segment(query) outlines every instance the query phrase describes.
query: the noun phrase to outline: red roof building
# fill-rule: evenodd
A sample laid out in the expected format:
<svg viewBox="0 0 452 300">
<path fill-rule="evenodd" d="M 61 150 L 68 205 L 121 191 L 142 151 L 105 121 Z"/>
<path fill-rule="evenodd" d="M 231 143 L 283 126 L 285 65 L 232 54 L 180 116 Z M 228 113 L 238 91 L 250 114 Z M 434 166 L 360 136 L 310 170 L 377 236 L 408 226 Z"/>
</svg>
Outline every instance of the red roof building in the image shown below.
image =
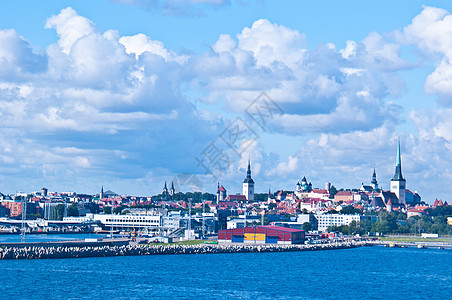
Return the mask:
<svg viewBox="0 0 452 300">
<path fill-rule="evenodd" d="M 296 229 L 277 226 L 266 225 L 264 226 L 253 226 L 242 228 L 219 230 L 218 241 L 221 243 L 226 243 L 265 244 L 300 244 L 304 242 L 305 236 L 305 231 Z"/>
</svg>

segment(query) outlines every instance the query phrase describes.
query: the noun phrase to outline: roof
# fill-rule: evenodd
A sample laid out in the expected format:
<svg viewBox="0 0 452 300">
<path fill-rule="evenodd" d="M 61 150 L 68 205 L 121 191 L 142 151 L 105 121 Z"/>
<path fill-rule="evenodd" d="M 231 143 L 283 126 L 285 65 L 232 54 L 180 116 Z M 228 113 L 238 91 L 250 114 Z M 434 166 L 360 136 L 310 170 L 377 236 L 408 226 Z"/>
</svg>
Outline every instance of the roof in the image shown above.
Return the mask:
<svg viewBox="0 0 452 300">
<path fill-rule="evenodd" d="M 420 213 L 424 213 L 424 210 L 418 209 L 414 208 L 416 209 L 408 209 L 408 212 Z"/>
<path fill-rule="evenodd" d="M 222 192 L 226 192 L 225 188 L 221 185 L 218 189 L 218 191 Z"/>
<path fill-rule="evenodd" d="M 220 206 L 236 206 L 237 204 L 237 202 L 231 201 L 219 201 L 218 204 Z"/>
<path fill-rule="evenodd" d="M 351 191 L 338 191 L 335 196 L 349 196 L 353 195 Z"/>
<path fill-rule="evenodd" d="M 385 207 L 385 205 L 383 199 L 380 197 L 373 197 L 372 201 L 368 204 L 374 207 Z"/>
<path fill-rule="evenodd" d="M 256 226 L 259 227 L 264 228 L 277 230 L 289 232 L 300 232 L 304 230 L 301 230 L 292 228 L 279 226 L 266 225 L 262 225 L 260 226 Z"/>
<path fill-rule="evenodd" d="M 228 195 L 226 198 L 227 201 L 242 200 L 247 200 L 245 195 Z M 224 202 L 219 202 L 219 204 L 223 203 Z"/>
<path fill-rule="evenodd" d="M 321 194 L 329 194 L 329 192 L 325 189 L 315 189 L 310 192 Z"/>
<path fill-rule="evenodd" d="M 110 190 L 108 190 L 102 194 L 105 196 L 116 196 L 119 195 L 114 192 Z"/>
</svg>

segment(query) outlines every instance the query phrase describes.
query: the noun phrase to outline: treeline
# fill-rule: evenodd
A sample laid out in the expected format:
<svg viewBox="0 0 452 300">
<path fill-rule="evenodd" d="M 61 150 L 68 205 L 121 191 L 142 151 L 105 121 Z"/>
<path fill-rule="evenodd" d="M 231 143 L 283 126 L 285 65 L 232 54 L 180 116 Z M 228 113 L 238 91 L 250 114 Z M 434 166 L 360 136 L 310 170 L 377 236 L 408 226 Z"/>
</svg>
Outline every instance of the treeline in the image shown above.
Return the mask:
<svg viewBox="0 0 452 300">
<path fill-rule="evenodd" d="M 385 234 L 409 234 L 434 233 L 441 235 L 452 235 L 452 226 L 447 224 L 447 218 L 452 216 L 452 206 L 441 206 L 434 208 L 430 208 L 426 210 L 426 215 L 420 216 L 414 216 L 407 219 L 406 213 L 381 211 L 378 214 L 380 221 L 370 225 L 369 222 L 365 222 L 358 223 L 354 221 L 348 226 L 330 226 L 328 229 L 329 232 L 341 232 L 348 235 L 357 234 L 365 234 L 368 232 L 377 232 Z"/>
</svg>

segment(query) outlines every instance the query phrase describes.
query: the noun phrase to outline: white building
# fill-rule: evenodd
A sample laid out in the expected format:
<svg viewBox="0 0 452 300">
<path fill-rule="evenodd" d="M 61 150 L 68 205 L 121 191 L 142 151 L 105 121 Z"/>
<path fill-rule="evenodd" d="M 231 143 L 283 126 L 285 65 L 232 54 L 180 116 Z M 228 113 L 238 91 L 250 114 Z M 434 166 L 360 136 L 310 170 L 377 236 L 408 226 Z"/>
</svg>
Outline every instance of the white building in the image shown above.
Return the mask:
<svg viewBox="0 0 452 300">
<path fill-rule="evenodd" d="M 331 214 L 317 214 L 313 216 L 317 219 L 318 230 L 321 231 L 326 232 L 328 227 L 331 226 L 335 226 L 350 225 L 353 221 L 357 221 L 355 222 L 359 223 L 361 219 L 361 216 L 357 214 L 355 215 L 332 214 Z"/>
<path fill-rule="evenodd" d="M 250 201 L 254 201 L 254 182 L 251 176 L 250 162 L 249 160 L 247 172 L 247 177 L 244 179 L 243 184 L 243 194 L 249 202 Z"/>
<path fill-rule="evenodd" d="M 158 229 L 163 227 L 163 217 L 160 215 L 123 215 L 101 214 L 93 214 L 93 221 L 100 221 L 104 226 L 109 227 L 111 226 L 115 229 L 133 229 L 131 228 L 142 229 L 146 228 L 149 229 Z"/>
</svg>

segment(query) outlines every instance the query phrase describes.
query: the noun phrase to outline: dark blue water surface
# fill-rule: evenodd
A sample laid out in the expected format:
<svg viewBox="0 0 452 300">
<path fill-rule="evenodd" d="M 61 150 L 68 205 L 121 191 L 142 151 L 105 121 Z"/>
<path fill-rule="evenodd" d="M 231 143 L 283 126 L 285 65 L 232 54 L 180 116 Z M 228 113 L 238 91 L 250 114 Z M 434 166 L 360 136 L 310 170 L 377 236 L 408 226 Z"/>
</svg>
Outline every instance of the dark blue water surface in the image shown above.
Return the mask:
<svg viewBox="0 0 452 300">
<path fill-rule="evenodd" d="M 252 253 L 146 256 L 70 259 L 24 260 L 10 260 L 0 261 L 0 299 L 122 299 L 167 298 L 232 299 L 236 298 L 251 299 L 436 299 L 452 299 L 452 250 L 404 248 L 363 247 L 354 249 L 304 252 L 266 253 Z"/>
<path fill-rule="evenodd" d="M 86 234 L 81 234 L 77 233 L 75 234 L 26 234 L 25 239 L 26 242 L 54 242 L 59 241 L 78 240 L 88 238 L 105 238 L 108 236 L 104 234 L 96 234 L 92 233 Z M 22 240 L 20 234 L 2 234 L 0 237 L 0 243 L 18 243 Z"/>
</svg>

